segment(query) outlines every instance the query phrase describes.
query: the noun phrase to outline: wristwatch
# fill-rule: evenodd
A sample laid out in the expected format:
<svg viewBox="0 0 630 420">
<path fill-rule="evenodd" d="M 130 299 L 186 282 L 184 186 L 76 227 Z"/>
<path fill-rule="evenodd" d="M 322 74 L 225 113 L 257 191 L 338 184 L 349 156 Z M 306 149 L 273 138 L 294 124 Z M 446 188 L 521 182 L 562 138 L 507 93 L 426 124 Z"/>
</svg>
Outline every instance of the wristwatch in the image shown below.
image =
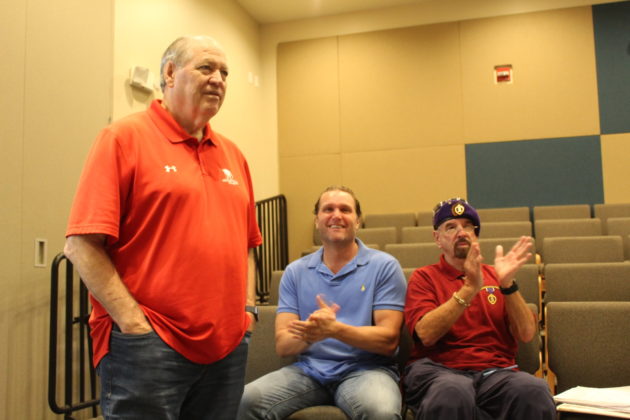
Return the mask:
<svg viewBox="0 0 630 420">
<path fill-rule="evenodd" d="M 252 313 L 256 322 L 258 322 L 259 318 L 258 307 L 256 306 L 252 306 L 246 305 L 245 308 L 245 312 L 247 312 Z"/>
<path fill-rule="evenodd" d="M 501 287 L 499 288 L 500 292 L 504 295 L 509 295 L 519 290 L 518 286 L 515 280 L 510 287 L 505 288 Z"/>
</svg>

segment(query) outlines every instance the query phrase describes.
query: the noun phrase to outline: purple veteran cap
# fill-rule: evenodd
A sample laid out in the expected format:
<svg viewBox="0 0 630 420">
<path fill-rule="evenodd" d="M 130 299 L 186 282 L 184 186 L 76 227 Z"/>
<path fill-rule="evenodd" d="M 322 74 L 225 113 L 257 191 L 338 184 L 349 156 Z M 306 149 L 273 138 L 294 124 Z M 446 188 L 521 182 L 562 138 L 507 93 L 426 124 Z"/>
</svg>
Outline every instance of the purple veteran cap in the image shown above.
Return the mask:
<svg viewBox="0 0 630 420">
<path fill-rule="evenodd" d="M 434 209 L 433 222 L 433 226 L 435 230 L 445 221 L 457 218 L 466 218 L 472 221 L 475 226 L 475 234 L 479 237 L 480 225 L 480 220 L 477 212 L 465 199 L 459 198 L 453 198 L 437 204 Z"/>
</svg>

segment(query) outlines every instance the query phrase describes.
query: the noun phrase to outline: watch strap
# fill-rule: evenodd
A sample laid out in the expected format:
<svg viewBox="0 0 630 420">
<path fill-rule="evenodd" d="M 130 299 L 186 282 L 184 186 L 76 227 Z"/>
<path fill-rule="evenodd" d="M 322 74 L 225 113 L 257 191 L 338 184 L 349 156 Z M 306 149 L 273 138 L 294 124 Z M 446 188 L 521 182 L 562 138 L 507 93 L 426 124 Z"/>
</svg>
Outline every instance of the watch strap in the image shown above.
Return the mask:
<svg viewBox="0 0 630 420">
<path fill-rule="evenodd" d="M 499 288 L 500 292 L 504 295 L 509 295 L 514 293 L 519 290 L 519 288 L 515 280 L 512 284 L 510 287 L 505 288 L 501 287 Z"/>
</svg>

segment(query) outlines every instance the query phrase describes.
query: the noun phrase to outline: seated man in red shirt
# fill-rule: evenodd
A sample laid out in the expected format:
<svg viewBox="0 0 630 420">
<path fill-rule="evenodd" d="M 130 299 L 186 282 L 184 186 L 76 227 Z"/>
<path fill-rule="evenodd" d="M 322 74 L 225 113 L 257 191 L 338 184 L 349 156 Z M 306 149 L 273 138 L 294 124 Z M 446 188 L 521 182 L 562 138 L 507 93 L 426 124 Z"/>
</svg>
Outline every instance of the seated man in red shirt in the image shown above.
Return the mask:
<svg viewBox="0 0 630 420">
<path fill-rule="evenodd" d="M 532 238 L 523 236 L 505 256 L 502 247 L 497 247 L 494 266 L 483 264 L 478 241 L 480 221 L 476 210 L 463 199 L 455 198 L 440 203 L 435 207 L 433 221 L 435 242 L 443 252 L 438 263 L 417 269 L 409 280 L 405 308 L 405 323 L 415 342 L 403 381 L 407 404 L 416 412 L 416 419 L 446 420 L 465 419 L 501 419 L 512 420 L 555 419 L 555 405 L 545 382 L 527 373 L 518 371 L 515 359 L 518 341 L 529 342 L 536 332 L 536 319 L 520 294 L 514 279 L 515 274 L 531 255 Z"/>
</svg>

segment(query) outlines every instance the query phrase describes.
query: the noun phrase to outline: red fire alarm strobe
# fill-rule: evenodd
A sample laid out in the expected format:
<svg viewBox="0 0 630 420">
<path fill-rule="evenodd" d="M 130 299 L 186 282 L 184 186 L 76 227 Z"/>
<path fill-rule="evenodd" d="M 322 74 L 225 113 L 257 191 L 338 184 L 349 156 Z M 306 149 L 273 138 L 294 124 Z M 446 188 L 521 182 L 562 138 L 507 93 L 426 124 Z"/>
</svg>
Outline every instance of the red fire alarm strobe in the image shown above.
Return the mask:
<svg viewBox="0 0 630 420">
<path fill-rule="evenodd" d="M 512 65 L 506 64 L 508 65 L 498 65 L 494 67 L 495 84 L 502 83 L 506 83 L 510 84 L 513 83 Z"/>
</svg>

